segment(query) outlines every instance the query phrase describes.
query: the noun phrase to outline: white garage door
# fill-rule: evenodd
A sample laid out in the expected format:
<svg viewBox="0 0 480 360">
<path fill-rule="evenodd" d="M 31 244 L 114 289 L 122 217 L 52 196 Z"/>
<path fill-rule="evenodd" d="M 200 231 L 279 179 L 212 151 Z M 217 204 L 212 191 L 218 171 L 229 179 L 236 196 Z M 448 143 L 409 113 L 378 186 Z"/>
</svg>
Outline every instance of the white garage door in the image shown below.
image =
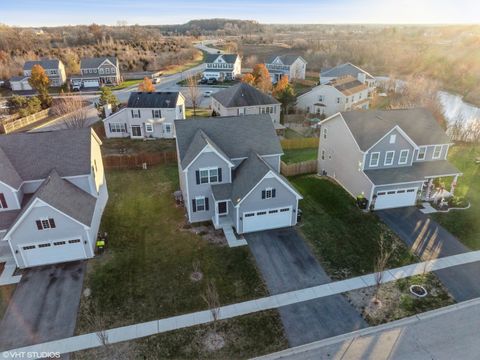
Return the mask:
<svg viewBox="0 0 480 360">
<path fill-rule="evenodd" d="M 259 231 L 290 226 L 291 226 L 292 212 L 292 207 L 283 207 L 285 208 L 267 209 L 263 210 L 254 212 L 243 212 L 243 233 L 250 232 Z"/>
<path fill-rule="evenodd" d="M 38 266 L 48 264 L 72 261 L 86 258 L 84 247 L 82 241 L 78 239 L 74 239 L 68 240 L 37 243 L 21 246 L 20 251 L 26 267 Z"/>
<path fill-rule="evenodd" d="M 86 88 L 99 87 L 99 81 L 97 80 L 84 80 L 83 83 L 84 87 Z"/>
<path fill-rule="evenodd" d="M 386 209 L 391 208 L 411 206 L 415 206 L 418 188 L 408 188 L 406 189 L 401 189 L 385 191 L 381 191 L 377 192 L 377 196 L 375 204 L 375 210 Z"/>
</svg>

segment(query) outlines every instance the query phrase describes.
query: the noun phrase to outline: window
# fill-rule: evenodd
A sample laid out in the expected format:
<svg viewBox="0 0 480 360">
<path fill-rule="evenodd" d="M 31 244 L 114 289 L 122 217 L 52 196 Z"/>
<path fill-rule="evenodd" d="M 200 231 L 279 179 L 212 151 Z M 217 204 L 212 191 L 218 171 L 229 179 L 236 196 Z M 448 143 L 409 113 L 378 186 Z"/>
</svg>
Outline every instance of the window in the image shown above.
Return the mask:
<svg viewBox="0 0 480 360">
<path fill-rule="evenodd" d="M 166 133 L 170 133 L 171 131 L 171 125 L 169 124 L 165 124 L 165 131 Z"/>
<path fill-rule="evenodd" d="M 251 217 L 255 216 L 255 213 L 247 213 L 243 216 L 247 217 Z"/>
<path fill-rule="evenodd" d="M 7 203 L 5 197 L 3 193 L 0 193 L 0 209 L 4 209 L 8 208 Z"/>
<path fill-rule="evenodd" d="M 117 123 L 109 123 L 109 129 L 111 133 L 119 133 L 126 132 L 126 126 L 125 124 Z"/>
<path fill-rule="evenodd" d="M 222 182 L 222 169 L 220 168 L 211 168 L 209 169 L 201 169 L 197 171 L 197 184 L 201 184 L 214 183 Z"/>
<path fill-rule="evenodd" d="M 394 161 L 394 159 L 395 151 L 387 151 L 385 157 L 384 165 L 392 165 Z"/>
<path fill-rule="evenodd" d="M 203 184 L 208 183 L 209 179 L 209 174 L 208 170 L 200 170 L 200 184 Z"/>
<path fill-rule="evenodd" d="M 53 218 L 48 218 L 50 219 L 46 219 L 36 220 L 37 229 L 40 230 L 48 229 L 52 228 L 56 228 L 56 226 L 55 222 Z"/>
<path fill-rule="evenodd" d="M 269 212 L 267 213 L 271 214 L 278 213 L 278 210 L 276 209 L 274 210 L 269 210 Z"/>
<path fill-rule="evenodd" d="M 193 210 L 194 212 L 203 211 L 207 211 L 209 210 L 208 203 L 208 198 L 202 197 L 197 197 L 191 201 L 193 201 Z"/>
<path fill-rule="evenodd" d="M 276 196 L 276 189 L 272 188 L 267 188 L 264 190 L 262 190 L 261 197 L 262 199 L 266 199 L 275 198 Z"/>
<path fill-rule="evenodd" d="M 64 245 L 67 243 L 64 241 L 57 241 L 59 242 L 54 242 L 53 245 L 55 246 L 59 246 Z"/>
<path fill-rule="evenodd" d="M 25 246 L 21 248 L 24 250 L 29 250 L 34 249 L 37 247 L 34 245 L 29 245 L 31 246 Z"/>
<path fill-rule="evenodd" d="M 147 123 L 145 123 L 145 131 L 151 133 L 154 131 L 153 126 L 153 124 Z"/>
<path fill-rule="evenodd" d="M 417 160 L 424 160 L 426 156 L 426 152 L 427 148 L 425 147 L 420 147 L 417 155 Z"/>
<path fill-rule="evenodd" d="M 141 117 L 141 113 L 139 108 L 138 110 L 131 110 L 132 118 L 139 118 Z"/>
<path fill-rule="evenodd" d="M 321 151 L 321 160 L 325 160 L 325 151 L 323 148 Z"/>
<path fill-rule="evenodd" d="M 39 244 L 38 247 L 41 248 L 49 247 L 52 245 L 49 243 L 42 243 L 44 244 Z"/>
<path fill-rule="evenodd" d="M 432 159 L 439 159 L 441 155 L 442 145 L 436 145 L 434 148 Z"/>
<path fill-rule="evenodd" d="M 256 215 L 265 215 L 268 213 L 265 211 L 261 211 L 256 213 L 258 214 Z"/>
<path fill-rule="evenodd" d="M 279 210 L 281 211 L 279 212 L 286 212 L 290 211 L 290 208 L 284 208 Z"/>
<path fill-rule="evenodd" d="M 329 129 L 325 128 L 323 130 L 323 138 L 326 139 L 327 139 L 327 136 L 328 130 Z"/>
<path fill-rule="evenodd" d="M 104 72 L 103 68 L 100 68 L 99 70 L 99 74 L 103 74 Z"/>
<path fill-rule="evenodd" d="M 337 98 L 337 102 L 339 105 L 340 101 L 340 98 L 338 96 Z"/>
<path fill-rule="evenodd" d="M 161 118 L 161 110 L 157 109 L 156 110 L 152 110 L 152 117 L 155 118 Z"/>
<path fill-rule="evenodd" d="M 71 244 L 76 243 L 80 243 L 80 240 L 79 239 L 75 239 L 73 240 L 69 240 L 68 243 Z"/>
<path fill-rule="evenodd" d="M 319 97 L 319 102 L 323 102 L 324 101 L 324 97 L 325 96 L 321 95 Z"/>
<path fill-rule="evenodd" d="M 371 152 L 369 166 L 372 167 L 377 167 L 379 163 L 380 153 L 378 152 L 373 152 L 372 154 Z"/>
<path fill-rule="evenodd" d="M 392 144 L 394 144 L 396 141 L 396 134 L 391 134 L 393 135 L 390 135 L 389 143 Z"/>
<path fill-rule="evenodd" d="M 402 164 L 406 164 L 408 161 L 409 150 L 407 149 L 405 149 L 400 151 L 399 162 L 397 163 Z"/>
<path fill-rule="evenodd" d="M 105 68 L 105 74 L 110 74 L 110 68 Z"/>
</svg>

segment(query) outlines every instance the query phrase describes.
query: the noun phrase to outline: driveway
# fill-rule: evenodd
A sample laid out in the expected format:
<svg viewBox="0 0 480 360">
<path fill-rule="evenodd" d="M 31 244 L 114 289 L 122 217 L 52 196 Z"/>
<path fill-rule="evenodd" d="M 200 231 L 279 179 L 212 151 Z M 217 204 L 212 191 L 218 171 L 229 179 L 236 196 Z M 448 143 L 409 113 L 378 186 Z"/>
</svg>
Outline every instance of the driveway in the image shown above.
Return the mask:
<svg viewBox="0 0 480 360">
<path fill-rule="evenodd" d="M 28 269 L 24 274 L 14 293 L 12 300 L 0 324 L 0 350 L 6 350 L 67 337 L 72 336 L 74 332 L 79 304 L 81 295 L 86 263 L 82 261 Z"/>
<path fill-rule="evenodd" d="M 331 280 L 317 261 L 301 236 L 292 228 L 253 233 L 244 235 L 247 241 L 269 290 L 270 294 L 276 294 L 331 282 Z M 367 326 L 364 320 L 348 302 L 343 295 L 335 295 L 327 297 L 290 305 L 279 308 L 280 314 L 290 346 L 296 346 L 318 340 L 353 331 Z"/>
<path fill-rule="evenodd" d="M 404 241 L 411 250 L 423 260 L 427 260 L 464 253 L 470 250 L 455 237 L 428 216 L 422 213 L 416 207 L 410 207 L 406 208 L 402 208 L 377 211 L 377 215 Z M 454 298 L 458 302 L 480 297 L 480 262 L 476 262 L 440 270 L 435 272 L 444 285 Z"/>
</svg>

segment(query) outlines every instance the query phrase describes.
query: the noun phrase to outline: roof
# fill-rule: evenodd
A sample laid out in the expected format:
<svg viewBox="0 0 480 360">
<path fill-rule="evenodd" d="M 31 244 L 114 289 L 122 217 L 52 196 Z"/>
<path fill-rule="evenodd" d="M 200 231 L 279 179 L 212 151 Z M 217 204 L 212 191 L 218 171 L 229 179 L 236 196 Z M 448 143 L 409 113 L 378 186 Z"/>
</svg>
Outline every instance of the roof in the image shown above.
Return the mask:
<svg viewBox="0 0 480 360">
<path fill-rule="evenodd" d="M 42 68 L 47 69 L 58 69 L 60 65 L 60 61 L 57 59 L 44 59 L 46 60 L 41 60 L 29 61 L 25 62 L 23 69 L 26 70 L 30 70 L 32 69 L 34 65 L 40 65 Z"/>
<path fill-rule="evenodd" d="M 9 81 L 11 82 L 20 81 L 30 78 L 27 76 L 23 76 L 23 75 L 21 76 L 15 76 L 11 77 Z"/>
<path fill-rule="evenodd" d="M 237 54 L 207 54 L 204 62 L 207 63 L 213 63 L 218 57 L 222 57 L 222 58 L 226 63 L 230 63 L 231 64 L 235 63 L 237 59 L 240 56 Z"/>
<path fill-rule="evenodd" d="M 0 181 L 14 188 L 14 189 L 18 189 L 23 182 L 21 178 L 18 173 L 1 147 L 0 148 Z"/>
<path fill-rule="evenodd" d="M 238 84 L 212 94 L 212 97 L 224 106 L 228 108 L 233 107 L 255 106 L 264 105 L 280 104 L 277 100 L 271 96 L 263 92 L 248 84 L 242 82 Z"/>
<path fill-rule="evenodd" d="M 206 141 L 197 134 L 198 130 L 202 130 L 213 144 L 224 152 L 229 159 L 242 158 L 247 158 L 252 150 L 262 156 L 266 155 L 283 154 L 273 123 L 269 114 L 260 114 L 258 115 L 250 115 L 226 117 L 208 118 L 198 118 L 186 120 L 175 120 L 175 127 L 180 160 L 183 167 L 187 166 L 193 153 L 198 154 L 202 147 L 202 141 Z M 192 150 L 188 150 L 192 146 Z"/>
<path fill-rule="evenodd" d="M 267 58 L 266 63 L 269 64 L 273 63 L 275 60 L 275 59 L 279 58 L 284 65 L 291 65 L 299 58 L 300 58 L 304 61 L 305 61 L 301 56 L 293 54 L 286 54 L 284 55 L 274 55 Z"/>
<path fill-rule="evenodd" d="M 175 108 L 179 97 L 179 92 L 132 92 L 129 98 L 127 107 L 132 108 Z"/>
<path fill-rule="evenodd" d="M 111 62 L 116 66 L 117 64 L 117 58 L 115 57 L 96 57 L 94 58 L 82 58 L 80 61 L 80 67 L 81 69 L 90 68 L 97 68 L 107 59 Z"/>
<path fill-rule="evenodd" d="M 52 169 L 55 169 L 61 177 L 83 175 L 90 174 L 91 168 L 91 143 L 92 131 L 89 127 L 85 129 L 74 129 L 28 133 L 17 133 L 5 135 L 0 135 L 0 147 L 5 155 L 8 159 L 20 178 L 24 181 L 45 179 L 49 174 Z M 11 167 L 7 163 L 1 165 L 10 168 L 8 175 L 0 174 L 1 181 L 18 181 L 18 178 L 10 173 Z"/>
<path fill-rule="evenodd" d="M 213 148 L 222 156 L 228 160 L 228 157 L 205 133 L 202 129 L 198 129 L 195 134 L 183 158 L 181 163 L 183 168 L 187 167 L 193 160 L 205 147 L 205 146 L 209 145 Z"/>
<path fill-rule="evenodd" d="M 447 144 L 451 142 L 430 111 L 425 108 L 415 108 L 411 109 L 381 110 L 357 110 L 340 113 L 363 152 L 367 150 L 396 126 L 398 125 L 413 141 L 417 145 Z"/>
<path fill-rule="evenodd" d="M 220 184 L 215 184 L 211 185 L 212 193 L 216 201 L 223 200 L 227 200 L 231 199 L 232 185 L 232 183 L 224 183 Z"/>
<path fill-rule="evenodd" d="M 21 210 L 12 210 L 8 211 L 4 211 L 0 212 L 0 230 L 5 230 L 9 228 L 14 222 Z"/>
<path fill-rule="evenodd" d="M 364 90 L 368 89 L 368 86 L 357 79 L 349 75 L 340 77 L 333 80 L 326 84 L 332 86 L 345 95 L 348 96 L 352 95 Z"/>
<path fill-rule="evenodd" d="M 363 73 L 367 76 L 366 77 L 373 80 L 374 78 L 373 76 L 364 70 L 350 63 L 345 63 L 336 66 L 332 68 L 325 70 L 321 72 L 320 77 L 338 77 L 348 75 L 352 76 L 357 79 L 358 73 Z"/>
<path fill-rule="evenodd" d="M 423 181 L 427 178 L 461 174 L 461 172 L 454 166 L 446 160 L 438 160 L 434 161 L 414 162 L 411 166 L 391 168 L 386 168 L 370 170 L 365 170 L 364 172 L 375 185 L 383 185 L 407 182 Z"/>
</svg>

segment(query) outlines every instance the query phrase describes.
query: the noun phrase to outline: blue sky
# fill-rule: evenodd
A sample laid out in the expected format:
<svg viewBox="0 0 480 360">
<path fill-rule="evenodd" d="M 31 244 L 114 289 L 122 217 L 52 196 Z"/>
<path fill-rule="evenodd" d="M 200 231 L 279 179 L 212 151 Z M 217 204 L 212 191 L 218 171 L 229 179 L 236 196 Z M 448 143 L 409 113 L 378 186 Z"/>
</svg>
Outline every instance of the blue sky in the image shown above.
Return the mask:
<svg viewBox="0 0 480 360">
<path fill-rule="evenodd" d="M 96 23 L 113 25 L 120 20 L 124 20 L 131 24 L 174 24 L 183 23 L 189 20 L 219 17 L 224 18 L 253 19 L 263 23 L 417 23 L 480 23 L 480 0 L 329 0 L 245 0 L 220 2 L 203 0 L 196 1 L 190 0 L 62 0 L 0 0 L 0 23 L 23 26 L 46 26 L 84 24 Z"/>
</svg>

